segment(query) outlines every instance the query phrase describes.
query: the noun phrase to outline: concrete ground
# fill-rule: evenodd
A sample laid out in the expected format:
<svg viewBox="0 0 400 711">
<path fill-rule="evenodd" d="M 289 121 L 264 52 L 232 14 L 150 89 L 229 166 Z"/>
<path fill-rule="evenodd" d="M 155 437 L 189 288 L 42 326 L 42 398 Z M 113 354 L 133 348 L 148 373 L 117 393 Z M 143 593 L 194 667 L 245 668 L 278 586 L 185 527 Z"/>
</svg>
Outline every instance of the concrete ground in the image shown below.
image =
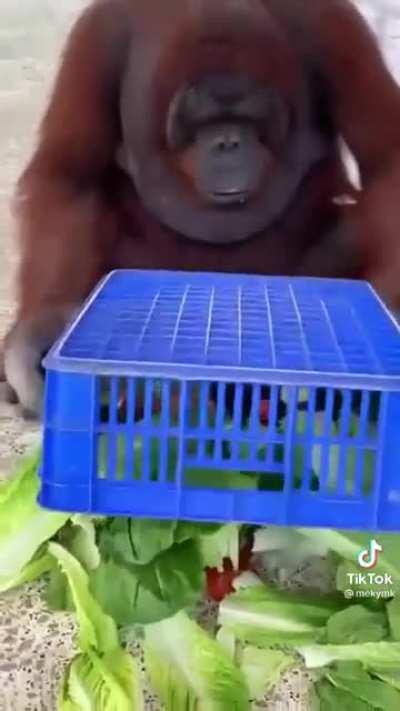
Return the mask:
<svg viewBox="0 0 400 711">
<path fill-rule="evenodd" d="M 17 261 L 17 251 L 10 202 L 16 179 L 33 146 L 38 121 L 44 107 L 64 36 L 78 10 L 87 3 L 83 0 L 1 0 L 0 15 L 0 340 L 10 322 L 14 306 L 14 278 Z M 11 709 L 18 711 L 51 711 L 54 707 L 54 676 L 57 672 L 51 661 L 53 656 L 59 663 L 70 654 L 70 628 L 66 629 L 43 609 L 32 624 L 31 607 L 37 609 L 38 601 L 34 593 L 21 598 L 9 598 L 0 602 L 0 711 Z M 13 408 L 2 403 L 0 394 L 0 475 L 9 471 L 12 462 L 32 441 L 36 434 L 35 429 L 22 422 Z M 400 81 L 400 15 L 397 21 L 392 12 L 400 12 L 399 0 L 361 0 L 370 18 L 384 35 L 384 47 L 389 64 Z M 303 706 L 293 698 L 290 703 L 283 702 L 274 708 L 298 710 Z M 33 674 L 31 666 L 34 657 L 36 666 Z M 23 651 L 28 656 L 24 663 Z"/>
</svg>

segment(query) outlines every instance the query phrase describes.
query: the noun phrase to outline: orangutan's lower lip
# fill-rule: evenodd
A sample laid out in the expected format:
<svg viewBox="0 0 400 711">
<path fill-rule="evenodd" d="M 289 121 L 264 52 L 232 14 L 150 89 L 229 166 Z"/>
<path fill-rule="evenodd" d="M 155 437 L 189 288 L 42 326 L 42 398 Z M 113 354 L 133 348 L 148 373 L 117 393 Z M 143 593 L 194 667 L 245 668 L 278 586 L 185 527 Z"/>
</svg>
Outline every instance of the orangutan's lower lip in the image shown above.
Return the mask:
<svg viewBox="0 0 400 711">
<path fill-rule="evenodd" d="M 217 204 L 224 205 L 236 205 L 238 206 L 245 205 L 248 200 L 249 196 L 248 192 L 238 191 L 225 191 L 223 192 L 213 192 L 210 196 L 213 202 Z"/>
</svg>

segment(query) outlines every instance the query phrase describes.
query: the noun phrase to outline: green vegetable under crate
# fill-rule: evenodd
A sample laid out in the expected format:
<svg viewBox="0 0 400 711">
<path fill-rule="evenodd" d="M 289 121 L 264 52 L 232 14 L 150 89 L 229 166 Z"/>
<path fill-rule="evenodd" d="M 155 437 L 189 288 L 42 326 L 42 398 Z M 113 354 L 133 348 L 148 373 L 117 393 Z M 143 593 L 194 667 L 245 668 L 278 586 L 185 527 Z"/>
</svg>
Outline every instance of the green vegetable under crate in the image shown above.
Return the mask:
<svg viewBox="0 0 400 711">
<path fill-rule="evenodd" d="M 98 518 L 49 512 L 38 506 L 39 479 L 37 473 L 41 455 L 40 450 L 23 460 L 12 477 L 0 486 L 0 593 L 43 577 L 48 607 L 76 614 L 78 629 L 75 657 L 66 669 L 58 700 L 58 711 L 130 711 L 145 708 L 143 673 L 125 647 L 126 636 L 136 638 L 144 650 L 147 679 L 166 711 L 245 711 L 270 694 L 287 670 L 305 665 L 314 680 L 310 709 L 328 711 L 341 707 L 353 711 L 392 711 L 400 706 L 400 596 L 400 535 L 379 535 L 382 551 L 372 579 L 360 577 L 356 554 L 369 546 L 372 534 L 325 530 L 286 529 L 117 518 Z M 325 558 L 336 583 L 329 593 L 288 592 L 267 580 L 263 572 L 271 561 L 277 568 L 298 567 L 312 556 Z M 265 475 L 218 472 L 218 485 L 231 487 L 233 476 L 241 488 L 262 486 Z M 206 631 L 195 614 L 203 597 L 211 598 L 217 609 L 214 629 Z M 195 486 L 206 477 L 216 479 L 216 473 L 193 470 L 188 471 L 188 482 Z M 159 453 L 156 448 L 150 455 L 155 475 Z M 141 452 L 136 446 L 134 467 L 139 472 Z M 171 450 L 171 472 L 177 454 Z M 300 477 L 301 461 L 293 474 Z M 318 487 L 317 462 L 313 476 Z M 368 489 L 368 462 L 364 483 Z M 269 487 L 280 484 L 271 477 Z M 335 467 L 335 451 L 330 464 Z"/>
</svg>

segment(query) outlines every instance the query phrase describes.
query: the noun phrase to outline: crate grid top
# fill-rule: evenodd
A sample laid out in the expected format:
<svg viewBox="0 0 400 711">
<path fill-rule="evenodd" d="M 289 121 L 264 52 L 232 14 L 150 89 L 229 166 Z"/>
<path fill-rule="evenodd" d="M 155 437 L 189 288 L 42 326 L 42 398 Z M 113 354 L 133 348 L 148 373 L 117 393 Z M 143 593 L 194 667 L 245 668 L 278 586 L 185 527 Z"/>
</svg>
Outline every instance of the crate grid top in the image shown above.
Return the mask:
<svg viewBox="0 0 400 711">
<path fill-rule="evenodd" d="M 72 372 L 151 376 L 171 378 L 219 379 L 287 384 L 322 385 L 400 390 L 400 335 L 398 326 L 370 286 L 364 282 L 310 278 L 294 278 L 133 270 L 117 270 L 108 275 L 91 295 L 82 310 L 50 352 L 43 363 L 47 369 Z"/>
</svg>

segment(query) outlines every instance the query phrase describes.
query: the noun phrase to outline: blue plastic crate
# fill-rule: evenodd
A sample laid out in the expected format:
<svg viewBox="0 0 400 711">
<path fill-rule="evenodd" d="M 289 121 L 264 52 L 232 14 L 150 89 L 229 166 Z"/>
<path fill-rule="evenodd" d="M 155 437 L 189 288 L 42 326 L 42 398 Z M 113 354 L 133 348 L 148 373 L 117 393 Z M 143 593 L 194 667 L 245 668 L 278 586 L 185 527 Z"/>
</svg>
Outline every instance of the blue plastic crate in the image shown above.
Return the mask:
<svg viewBox="0 0 400 711">
<path fill-rule="evenodd" d="M 368 284 L 352 281 L 191 273 L 130 271 L 113 271 L 96 289 L 75 320 L 45 359 L 46 383 L 41 503 L 45 507 L 76 512 L 211 521 L 236 521 L 265 524 L 387 530 L 400 530 L 400 335 L 398 326 Z"/>
</svg>

